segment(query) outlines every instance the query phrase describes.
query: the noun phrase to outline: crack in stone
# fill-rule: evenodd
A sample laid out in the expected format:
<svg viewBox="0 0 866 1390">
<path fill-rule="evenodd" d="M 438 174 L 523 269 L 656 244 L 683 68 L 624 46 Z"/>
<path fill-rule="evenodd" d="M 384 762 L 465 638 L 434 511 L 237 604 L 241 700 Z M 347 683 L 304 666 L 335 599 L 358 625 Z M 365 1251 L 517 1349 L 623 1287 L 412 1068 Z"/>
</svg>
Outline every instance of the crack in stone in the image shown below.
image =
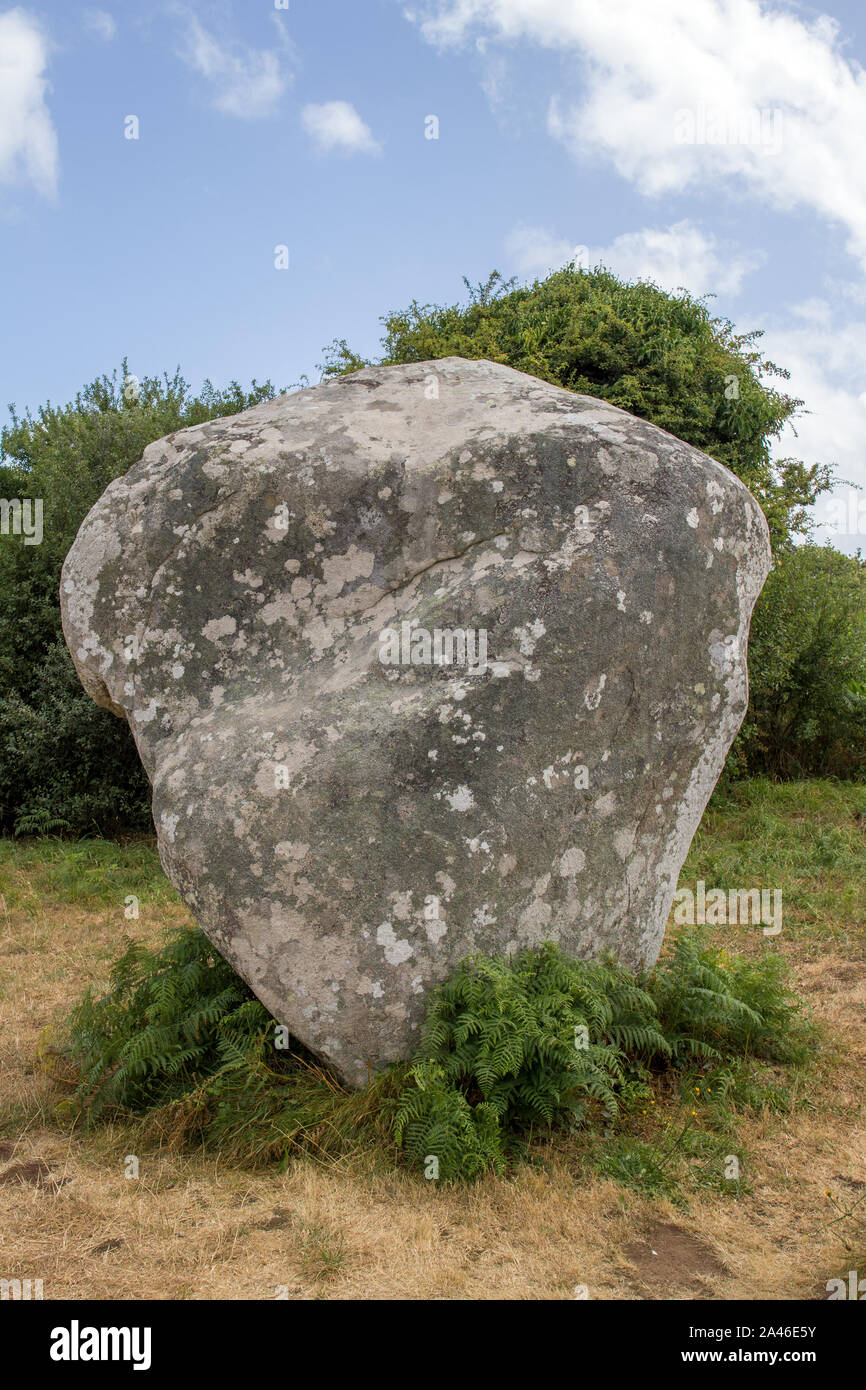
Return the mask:
<svg viewBox="0 0 866 1390">
<path fill-rule="evenodd" d="M 474 540 L 461 551 L 451 555 L 439 557 L 385 590 L 372 602 L 361 607 L 348 610 L 344 616 L 353 617 L 372 610 L 387 598 L 405 588 L 421 576 L 429 572 L 437 567 L 462 558 L 472 550 L 495 540 L 509 535 L 509 531 L 502 531 Z"/>
</svg>

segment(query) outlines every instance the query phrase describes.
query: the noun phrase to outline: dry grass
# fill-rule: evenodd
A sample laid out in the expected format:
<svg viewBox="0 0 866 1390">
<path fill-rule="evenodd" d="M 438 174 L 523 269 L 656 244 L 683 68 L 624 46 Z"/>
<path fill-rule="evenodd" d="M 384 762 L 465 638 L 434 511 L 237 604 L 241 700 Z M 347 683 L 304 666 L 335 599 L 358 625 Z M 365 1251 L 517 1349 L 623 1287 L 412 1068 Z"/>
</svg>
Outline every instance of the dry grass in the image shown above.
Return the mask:
<svg viewBox="0 0 866 1390">
<path fill-rule="evenodd" d="M 743 1118 L 739 1132 L 748 1153 L 749 1195 L 690 1193 L 686 1209 L 624 1189 L 608 1179 L 577 1182 L 552 1146 L 545 1162 L 467 1189 L 442 1189 L 402 1172 L 384 1173 L 361 1155 L 327 1167 L 299 1159 L 285 1172 L 248 1172 L 210 1157 L 149 1148 L 139 1153 L 139 1178 L 124 1176 L 135 1130 L 109 1127 L 89 1133 L 62 1128 L 51 1111 L 58 1094 L 38 1060 L 41 1036 L 89 984 L 103 981 L 125 930 L 153 940 L 165 926 L 187 920 L 183 909 L 165 894 L 143 895 L 140 921 L 124 922 L 123 903 L 69 902 L 69 891 L 51 892 L 34 864 L 11 857 L 0 874 L 0 1277 L 42 1278 L 46 1298 L 118 1299 L 572 1299 L 583 1285 L 593 1299 L 790 1299 L 821 1297 L 826 1279 L 854 1266 L 866 1247 L 866 1129 L 862 1081 L 866 1059 L 866 972 L 862 921 L 846 921 L 844 932 L 829 930 L 820 951 L 811 932 L 780 938 L 802 991 L 839 1043 L 810 1076 L 805 1107 Z"/>
</svg>

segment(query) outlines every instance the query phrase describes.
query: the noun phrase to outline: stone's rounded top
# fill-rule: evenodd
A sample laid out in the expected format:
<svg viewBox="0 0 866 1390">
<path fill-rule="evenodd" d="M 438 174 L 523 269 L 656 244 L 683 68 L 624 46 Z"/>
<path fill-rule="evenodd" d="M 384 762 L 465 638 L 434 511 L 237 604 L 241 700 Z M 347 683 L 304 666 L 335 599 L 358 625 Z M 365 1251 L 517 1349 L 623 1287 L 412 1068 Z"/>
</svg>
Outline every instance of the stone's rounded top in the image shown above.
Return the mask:
<svg viewBox="0 0 866 1390">
<path fill-rule="evenodd" d="M 406 365 L 367 368 L 155 441 L 128 473 L 111 484 L 84 521 L 64 566 L 60 592 L 64 632 L 83 683 L 96 700 L 127 718 L 154 789 L 154 816 L 164 867 L 207 933 L 277 1017 L 354 1084 L 376 1065 L 411 1052 L 429 988 L 472 951 L 508 952 L 549 938 L 583 956 L 612 949 L 629 965 L 651 964 L 657 955 L 679 867 L 745 709 L 747 624 L 770 562 L 767 526 L 756 500 L 724 466 L 644 420 L 494 362 L 448 358 Z"/>
<path fill-rule="evenodd" d="M 242 446 L 245 435 L 256 434 L 265 448 L 304 448 L 332 427 L 357 447 L 352 457 L 358 468 L 380 460 L 388 450 L 406 454 L 406 466 L 419 468 L 472 439 L 533 431 L 578 428 L 609 442 L 646 441 L 651 447 L 693 452 L 712 473 L 744 488 L 723 465 L 658 427 L 598 398 L 582 395 L 487 359 L 449 357 L 416 363 L 369 367 L 273 398 L 235 416 L 221 418 L 181 430 L 147 447 L 143 460 L 173 459 L 172 449 L 230 450 L 229 465 L 251 462 Z"/>
</svg>

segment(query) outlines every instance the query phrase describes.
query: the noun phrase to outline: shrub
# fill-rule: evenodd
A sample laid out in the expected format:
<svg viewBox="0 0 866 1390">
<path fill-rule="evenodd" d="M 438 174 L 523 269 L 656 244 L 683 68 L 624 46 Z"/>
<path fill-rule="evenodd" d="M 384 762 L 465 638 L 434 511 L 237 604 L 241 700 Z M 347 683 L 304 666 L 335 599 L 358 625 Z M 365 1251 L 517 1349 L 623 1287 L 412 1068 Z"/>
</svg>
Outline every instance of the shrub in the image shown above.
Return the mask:
<svg viewBox="0 0 866 1390">
<path fill-rule="evenodd" d="M 155 950 L 132 942 L 112 968 L 109 990 L 98 999 L 89 990 L 68 1019 L 62 1044 L 53 1054 L 74 1086 L 65 1107 L 93 1122 L 124 1113 L 146 1115 L 150 1131 L 175 1143 L 202 1142 L 249 1162 L 280 1159 L 294 1149 L 309 1147 L 320 1153 L 342 1151 L 365 1139 L 382 1141 L 391 1077 L 378 1077 L 366 1093 L 346 1092 L 297 1041 L 284 1051 L 275 1048 L 276 1022 L 198 928 L 176 930 Z"/>
<path fill-rule="evenodd" d="M 147 444 L 175 430 L 238 412 L 274 395 L 271 383 L 215 389 L 208 381 L 196 396 L 180 374 L 142 380 L 134 393 L 124 389 L 126 362 L 121 371 L 94 380 L 63 408 L 47 404 L 20 417 L 11 406 L 9 423 L 0 431 L 0 498 L 42 498 L 44 535 L 40 545 L 24 546 L 20 536 L 0 534 L 0 833 L 56 830 L 110 833 L 121 825 L 133 828 L 149 824 L 149 789 L 127 726 L 85 696 L 62 638 L 58 592 L 61 566 L 81 522 L 111 480 L 125 473 L 140 457 Z"/>
<path fill-rule="evenodd" d="M 804 1062 L 813 1037 L 802 1013 L 802 1005 L 787 983 L 787 969 L 784 959 L 771 951 L 755 960 L 702 946 L 700 932 L 686 930 L 677 937 L 674 950 L 660 962 L 647 985 L 658 1012 L 658 1025 L 667 1045 L 665 1051 L 647 1059 L 668 1066 L 681 1066 L 694 1059 L 718 1063 L 746 1054 L 779 1062 Z"/>
<path fill-rule="evenodd" d="M 64 643 L 56 641 L 47 647 L 42 665 L 33 672 L 32 683 L 25 695 L 14 689 L 0 695 L 0 825 L 19 834 L 43 834 L 68 831 L 105 833 L 150 827 L 150 788 L 126 723 L 98 707 L 84 691 Z"/>
<path fill-rule="evenodd" d="M 779 777 L 825 776 L 862 777 L 866 774 L 866 564 L 860 556 L 847 556 L 828 546 L 800 545 L 780 552 L 754 611 L 749 646 L 750 702 L 746 719 L 731 754 L 731 770 L 747 774 L 764 773 Z"/>
<path fill-rule="evenodd" d="M 396 1122 L 396 1137 L 404 1142 L 410 1162 L 436 1156 L 440 1177 L 475 1176 L 479 1165 L 502 1170 L 506 1134 L 533 1124 L 548 1128 L 556 1124 L 574 1127 L 599 1114 L 613 1119 L 631 1088 L 626 1072 L 627 1053 L 664 1051 L 667 1044 L 656 1028 L 654 1003 L 627 971 L 610 964 L 569 960 L 550 943 L 536 952 L 526 950 L 513 959 L 475 957 L 463 963 L 449 981 L 434 991 L 417 1060 L 410 1069 Z"/>
</svg>

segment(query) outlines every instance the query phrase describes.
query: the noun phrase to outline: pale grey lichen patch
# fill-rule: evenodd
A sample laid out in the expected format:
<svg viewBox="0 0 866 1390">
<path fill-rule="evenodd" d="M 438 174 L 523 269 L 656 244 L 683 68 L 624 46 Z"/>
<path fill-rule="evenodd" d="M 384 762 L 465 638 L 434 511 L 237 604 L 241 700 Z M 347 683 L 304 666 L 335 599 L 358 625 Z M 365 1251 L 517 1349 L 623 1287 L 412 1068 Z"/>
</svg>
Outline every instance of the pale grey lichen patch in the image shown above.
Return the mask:
<svg viewBox="0 0 866 1390">
<path fill-rule="evenodd" d="M 407 939 L 398 939 L 391 922 L 384 922 L 377 928 L 376 939 L 378 944 L 383 948 L 386 960 L 392 965 L 399 965 L 410 959 L 414 954 L 414 950 Z"/>
<path fill-rule="evenodd" d="M 613 951 L 634 969 L 655 959 L 683 858 L 746 706 L 745 654 L 750 613 L 768 566 L 767 526 L 753 498 L 722 465 L 625 412 L 494 364 L 446 359 L 356 373 L 157 440 L 128 474 L 110 484 L 81 527 L 60 581 L 64 631 L 83 684 L 97 702 L 128 718 L 152 786 L 162 864 L 204 929 L 271 1011 L 353 1085 L 413 1048 L 431 987 L 472 951 L 505 952 L 551 938 L 575 955 Z M 381 663 L 378 633 L 406 621 L 412 628 L 487 631 L 487 671 Z"/>
<path fill-rule="evenodd" d="M 561 856 L 558 863 L 559 874 L 563 877 L 570 878 L 582 871 L 586 862 L 585 852 L 578 846 L 573 846 L 565 851 Z"/>
</svg>

